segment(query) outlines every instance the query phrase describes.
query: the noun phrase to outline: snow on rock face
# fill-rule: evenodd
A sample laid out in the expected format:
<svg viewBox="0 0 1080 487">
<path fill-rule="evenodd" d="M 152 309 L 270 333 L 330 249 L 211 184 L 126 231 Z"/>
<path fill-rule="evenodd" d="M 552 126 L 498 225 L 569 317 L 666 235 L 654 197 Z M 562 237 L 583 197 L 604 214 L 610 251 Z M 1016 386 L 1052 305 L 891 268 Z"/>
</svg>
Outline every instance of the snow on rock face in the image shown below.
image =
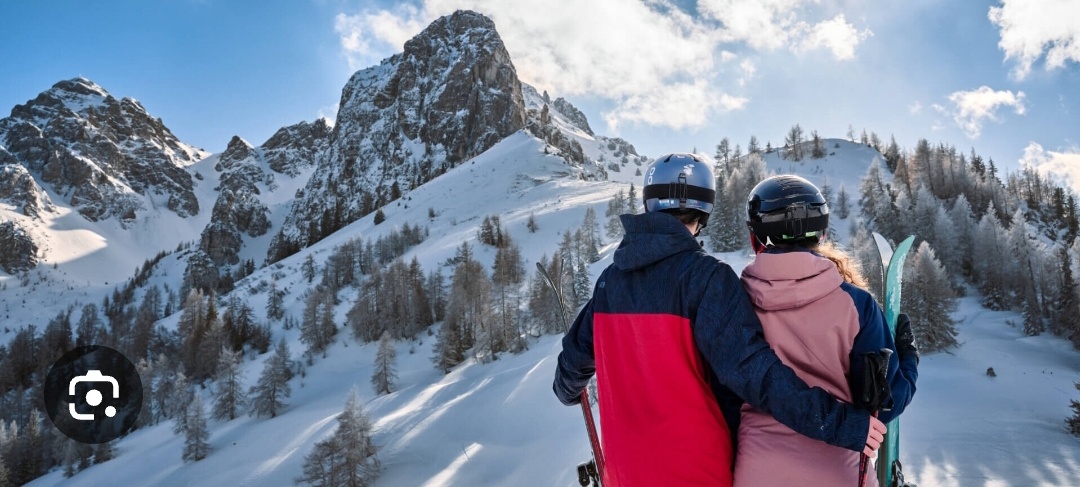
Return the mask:
<svg viewBox="0 0 1080 487">
<path fill-rule="evenodd" d="M 490 19 L 472 11 L 460 11 L 438 19 L 405 45 L 404 52 L 388 58 L 379 65 L 356 72 L 343 89 L 338 118 L 330 138 L 328 151 L 296 202 L 282 229 L 276 234 L 268 252 L 268 261 L 277 261 L 322 238 L 462 162 L 480 154 L 505 137 L 525 127 L 527 118 L 519 79 L 503 43 Z"/>
<path fill-rule="evenodd" d="M 0 223 L 0 246 L 3 250 L 0 254 L 0 270 L 10 273 L 31 269 L 37 264 L 37 256 L 38 248 L 36 244 L 23 228 L 15 222 L 11 221 Z"/>
<path fill-rule="evenodd" d="M 9 117 L 0 120 L 0 142 L 15 160 L 65 198 L 88 220 L 95 221 L 116 217 L 123 222 L 132 222 L 151 193 L 166 200 L 168 209 L 184 218 L 200 212 L 191 176 L 184 168 L 201 158 L 199 151 L 180 142 L 161 121 L 150 116 L 138 101 L 129 98 L 117 99 L 91 81 L 80 77 L 59 82 L 27 103 L 13 108 Z"/>
<path fill-rule="evenodd" d="M 302 168 L 314 165 L 318 156 L 325 151 L 331 133 L 331 129 L 326 120 L 321 118 L 312 123 L 303 122 L 290 126 L 281 128 L 261 146 L 264 158 L 273 171 L 291 176 L 297 176 Z"/>
<path fill-rule="evenodd" d="M 46 193 L 40 188 L 25 167 L 19 165 L 17 160 L 8 152 L 0 146 L 0 201 L 7 202 L 20 209 L 24 215 L 35 218 L 39 217 L 42 211 L 53 211 L 53 205 Z"/>
</svg>

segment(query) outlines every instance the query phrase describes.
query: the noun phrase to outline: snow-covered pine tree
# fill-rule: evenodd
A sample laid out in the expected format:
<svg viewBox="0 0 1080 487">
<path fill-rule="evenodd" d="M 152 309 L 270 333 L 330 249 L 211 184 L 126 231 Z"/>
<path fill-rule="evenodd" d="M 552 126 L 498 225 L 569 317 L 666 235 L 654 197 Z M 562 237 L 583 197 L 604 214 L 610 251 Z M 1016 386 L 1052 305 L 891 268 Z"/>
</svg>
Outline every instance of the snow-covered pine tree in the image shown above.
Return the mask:
<svg viewBox="0 0 1080 487">
<path fill-rule="evenodd" d="M 880 165 L 876 163 L 871 163 L 866 174 L 861 181 L 859 202 L 861 219 L 868 225 L 870 230 L 876 230 L 887 238 L 895 238 L 897 233 L 891 223 L 894 219 L 892 196 L 882 177 Z"/>
<path fill-rule="evenodd" d="M 883 285 L 884 279 L 881 258 L 874 239 L 865 222 L 859 218 L 852 223 L 850 228 L 852 232 L 851 239 L 854 257 L 857 262 L 868 285 L 868 290 L 881 304 L 884 299 Z"/>
<path fill-rule="evenodd" d="M 244 371 L 242 367 L 242 351 L 234 351 L 224 348 L 220 352 L 215 376 L 216 382 L 212 415 L 214 419 L 225 420 L 235 419 L 246 406 L 247 399 L 243 386 Z"/>
<path fill-rule="evenodd" d="M 454 259 L 457 263 L 451 278 L 450 290 L 448 294 L 446 316 L 435 345 L 436 355 L 433 359 L 440 370 L 446 371 L 464 360 L 465 352 L 478 346 L 473 355 L 478 355 L 482 349 L 487 350 L 489 336 L 477 337 L 486 333 L 491 325 L 491 301 L 492 285 L 481 264 L 473 258 L 473 254 L 468 242 L 463 242 Z"/>
<path fill-rule="evenodd" d="M 901 299 L 901 308 L 912 320 L 912 330 L 919 348 L 926 353 L 943 350 L 957 344 L 955 323 L 950 316 L 957 305 L 948 276 L 928 242 L 922 241 L 914 255 L 909 258 L 905 270 L 905 283 Z"/>
<path fill-rule="evenodd" d="M 812 150 L 811 157 L 814 159 L 820 159 L 825 157 L 826 153 L 823 142 L 823 139 L 821 138 L 816 130 L 813 130 L 811 135 L 812 145 Z"/>
<path fill-rule="evenodd" d="M 173 429 L 174 434 L 182 434 L 186 431 L 188 418 L 187 409 L 195 395 L 190 381 L 182 371 L 177 370 L 172 373 L 170 378 L 164 380 L 171 380 L 171 388 L 166 389 L 171 393 L 165 402 L 166 411 L 169 417 L 174 420 Z"/>
<path fill-rule="evenodd" d="M 574 285 L 575 293 L 583 303 L 588 301 L 591 297 L 592 287 L 591 277 L 589 273 L 588 265 L 580 255 L 577 255 L 574 276 Z"/>
<path fill-rule="evenodd" d="M 600 230 L 595 211 L 590 205 L 585 212 L 581 229 L 581 247 L 580 251 L 590 263 L 600 261 L 599 248 L 603 243 L 600 237 Z"/>
<path fill-rule="evenodd" d="M 1067 430 L 1073 435 L 1080 436 L 1080 401 L 1074 400 L 1071 400 L 1070 406 L 1073 411 L 1073 416 L 1066 419 Z M 1080 391 L 1080 381 L 1074 384 L 1077 390 Z"/>
<path fill-rule="evenodd" d="M 917 233 L 920 238 L 926 241 L 934 243 L 943 242 L 936 234 L 936 228 L 934 224 L 938 211 L 942 207 L 941 201 L 936 198 L 926 186 L 920 186 L 915 193 L 913 209 L 909 217 L 912 223 L 908 233 Z"/>
<path fill-rule="evenodd" d="M 313 254 L 309 253 L 305 258 L 301 266 L 302 275 L 307 281 L 308 283 L 312 283 L 317 274 L 317 266 L 314 260 Z"/>
<path fill-rule="evenodd" d="M 177 327 L 177 333 L 181 341 L 180 350 L 180 362 L 188 375 L 194 377 L 198 364 L 199 359 L 198 355 L 199 345 L 209 328 L 207 321 L 207 300 L 200 289 L 194 287 L 188 294 L 183 303 Z"/>
<path fill-rule="evenodd" d="M 158 286 L 150 286 L 144 296 L 136 313 L 132 331 L 130 355 L 135 360 L 143 359 L 147 357 L 154 334 L 153 329 L 155 322 L 162 317 L 160 313 L 162 306 L 162 295 Z"/>
<path fill-rule="evenodd" d="M 80 346 L 84 346 L 102 343 L 105 332 L 103 328 L 103 324 L 99 315 L 97 306 L 93 303 L 89 303 L 84 305 L 75 331 L 76 335 L 75 345 Z"/>
<path fill-rule="evenodd" d="M 971 205 L 966 197 L 962 194 L 957 197 L 948 213 L 948 219 L 953 229 L 953 234 L 944 236 L 943 242 L 972 242 L 974 237 L 977 224 L 973 214 Z M 974 252 L 960 251 L 955 263 L 959 272 L 963 275 L 969 275 L 973 272 Z M 974 250 L 973 246 L 957 245 L 954 250 L 970 249 Z M 946 225 L 938 225 L 939 229 Z"/>
<path fill-rule="evenodd" d="M 837 196 L 837 216 L 842 219 L 847 219 L 850 215 L 850 198 L 843 183 L 840 184 Z"/>
<path fill-rule="evenodd" d="M 270 281 L 267 293 L 268 299 L 266 309 L 266 314 L 267 320 L 281 320 L 284 316 L 285 311 L 283 302 L 285 293 L 281 290 L 278 289 L 276 279 Z"/>
<path fill-rule="evenodd" d="M 306 299 L 301 326 L 301 335 L 300 340 L 308 346 L 307 355 L 312 356 L 317 353 L 323 353 L 332 341 L 337 331 L 337 327 L 334 321 L 334 295 L 330 290 L 321 285 L 316 287 L 313 293 Z"/>
<path fill-rule="evenodd" d="M 560 273 L 551 275 L 552 279 L 556 279 L 556 284 L 562 293 L 567 308 L 566 312 L 571 313 L 584 303 L 579 296 L 575 287 L 576 258 L 578 246 L 569 231 L 563 232 L 563 236 L 554 259 L 557 259 L 560 265 L 558 269 Z"/>
<path fill-rule="evenodd" d="M 1055 334 L 1070 339 L 1074 345 L 1080 345 L 1080 324 L 1077 319 L 1080 309 L 1080 295 L 1078 295 L 1078 286 L 1070 265 L 1070 257 L 1068 248 L 1062 245 L 1054 252 L 1058 269 L 1059 278 L 1058 293 L 1051 308 L 1051 331 Z"/>
<path fill-rule="evenodd" d="M 632 181 L 627 195 L 625 206 L 626 213 L 633 214 L 638 214 L 640 213 L 645 209 L 639 200 L 635 186 Z M 596 242 L 600 242 L 599 237 Z"/>
<path fill-rule="evenodd" d="M 374 370 L 371 381 L 377 395 L 393 393 L 394 383 L 397 377 L 395 370 L 396 364 L 396 352 L 393 339 L 388 331 L 384 331 L 379 342 L 379 347 L 375 359 Z"/>
<path fill-rule="evenodd" d="M 622 238 L 623 232 L 621 221 L 619 217 L 626 212 L 626 197 L 624 192 L 620 188 L 609 202 L 605 215 L 608 219 L 607 223 L 605 227 L 608 236 L 613 239 L 618 240 Z"/>
<path fill-rule="evenodd" d="M 292 376 L 292 362 L 287 344 L 283 337 L 278 341 L 272 356 L 267 359 L 262 372 L 255 386 L 250 389 L 249 395 L 251 402 L 251 414 L 258 416 L 268 415 L 273 419 L 285 406 L 283 399 L 291 396 L 291 387 L 288 383 Z"/>
<path fill-rule="evenodd" d="M 297 483 L 323 487 L 362 487 L 372 485 L 379 475 L 381 467 L 377 457 L 377 448 L 371 440 L 372 426 L 369 418 L 363 409 L 354 386 L 350 392 L 343 411 L 338 417 L 338 428 L 331 436 L 316 443 L 311 451 L 305 458 L 302 475 L 295 479 Z"/>
<path fill-rule="evenodd" d="M 185 441 L 182 456 L 183 461 L 198 461 L 206 457 L 210 450 L 209 439 L 210 433 L 207 425 L 207 421 L 201 398 L 196 396 L 187 411 L 187 425 L 184 431 Z"/>
<path fill-rule="evenodd" d="M 76 468 L 79 460 L 78 455 L 78 447 L 79 443 L 72 440 L 65 442 L 64 447 L 62 461 L 64 466 L 63 475 L 66 478 L 72 478 L 77 472 Z M 5 479 L 0 486 L 7 487 L 8 483 Z"/>
<path fill-rule="evenodd" d="M 211 298 L 207 318 L 206 331 L 198 342 L 195 366 L 192 371 L 191 377 L 195 380 L 200 382 L 211 377 L 214 373 L 214 368 L 218 360 L 218 354 L 226 343 L 222 320 L 217 316 L 216 309 Z"/>
<path fill-rule="evenodd" d="M 1007 252 L 1008 245 L 1005 232 L 1002 227 L 991 204 L 988 210 L 979 223 L 972 242 L 973 260 L 973 276 L 979 289 L 983 296 L 983 305 L 992 310 L 1004 310 L 1007 304 L 1007 291 L 1009 287 L 1005 276 L 1017 274 L 1014 272 L 1005 272 L 1010 268 L 1015 268 L 1017 263 Z"/>
</svg>

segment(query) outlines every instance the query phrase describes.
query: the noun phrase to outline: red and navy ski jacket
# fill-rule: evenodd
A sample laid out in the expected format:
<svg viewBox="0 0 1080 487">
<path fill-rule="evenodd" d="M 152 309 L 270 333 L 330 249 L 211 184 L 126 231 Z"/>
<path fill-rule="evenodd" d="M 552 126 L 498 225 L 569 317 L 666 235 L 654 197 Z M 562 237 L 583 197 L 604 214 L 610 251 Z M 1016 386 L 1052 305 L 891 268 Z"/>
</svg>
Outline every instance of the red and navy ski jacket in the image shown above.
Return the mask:
<svg viewBox="0 0 1080 487">
<path fill-rule="evenodd" d="M 592 296 L 564 338 L 554 384 L 555 393 L 563 404 L 576 404 L 590 377 L 597 374 L 602 442 L 606 464 L 604 486 L 649 485 L 731 485 L 733 450 L 729 426 L 714 395 L 713 380 L 726 387 L 753 406 L 774 415 L 779 421 L 804 435 L 855 451 L 863 451 L 870 414 L 838 401 L 820 388 L 810 388 L 770 350 L 753 308 L 732 268 L 705 253 L 684 225 L 669 214 L 655 213 L 621 216 L 626 235 L 609 266 L 598 279 Z"/>
</svg>

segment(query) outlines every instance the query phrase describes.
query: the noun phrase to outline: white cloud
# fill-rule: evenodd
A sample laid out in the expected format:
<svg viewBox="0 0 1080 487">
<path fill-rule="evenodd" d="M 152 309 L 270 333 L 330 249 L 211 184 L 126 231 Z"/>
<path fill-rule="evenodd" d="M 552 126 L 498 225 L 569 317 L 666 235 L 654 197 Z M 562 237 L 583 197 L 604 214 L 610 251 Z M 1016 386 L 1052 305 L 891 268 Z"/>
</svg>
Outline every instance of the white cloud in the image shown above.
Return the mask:
<svg viewBox="0 0 1080 487">
<path fill-rule="evenodd" d="M 1015 94 L 1010 91 L 996 91 L 986 86 L 982 86 L 974 91 L 958 91 L 949 95 L 949 100 L 953 103 L 954 109 L 952 113 L 954 120 L 967 135 L 970 139 L 977 139 L 981 134 L 982 127 L 986 120 L 995 121 L 1000 121 L 997 112 L 1000 107 L 1012 107 L 1017 115 L 1023 115 L 1026 110 L 1024 104 L 1025 95 L 1022 91 Z"/>
<path fill-rule="evenodd" d="M 1023 157 L 1020 162 L 1034 168 L 1043 174 L 1049 175 L 1071 187 L 1073 191 L 1080 192 L 1080 148 L 1074 147 L 1063 152 L 1047 151 L 1039 143 L 1031 142 L 1025 149 Z"/>
<path fill-rule="evenodd" d="M 473 9 L 493 19 L 522 80 L 559 96 L 588 95 L 611 101 L 616 107 L 604 115 L 613 128 L 627 122 L 683 128 L 704 125 L 716 112 L 745 108 L 747 99 L 732 93 L 757 73 L 754 64 L 732 62 L 740 57 L 734 53 L 746 49 L 826 49 L 838 59 L 851 59 L 857 46 L 869 33 L 857 31 L 840 16 L 813 26 L 798 17 L 798 6 L 819 0 L 700 0 L 695 16 L 685 12 L 667 0 L 525 0 L 510 2 L 502 0 L 422 0 L 422 7 L 372 11 L 354 15 L 341 14 L 335 27 L 351 63 L 376 63 L 374 45 L 392 46 L 383 56 L 399 52 L 404 41 L 418 33 L 434 19 L 458 9 Z"/>
<path fill-rule="evenodd" d="M 335 31 L 340 37 L 341 44 L 351 69 L 355 70 L 375 64 L 388 53 L 394 53 L 402 51 L 406 41 L 420 32 L 434 17 L 426 20 L 415 7 L 401 6 L 395 12 L 385 11 L 370 12 L 355 15 L 339 14 L 335 17 Z M 376 41 L 383 45 L 384 49 L 374 49 L 370 41 Z"/>
<path fill-rule="evenodd" d="M 810 27 L 807 34 L 798 46 L 798 50 L 803 51 L 824 48 L 828 49 L 837 60 L 847 60 L 855 58 L 855 49 L 861 41 L 873 35 L 870 30 L 859 31 L 852 25 L 847 22 L 842 14 L 830 20 L 822 22 Z"/>
<path fill-rule="evenodd" d="M 1000 28 L 999 48 L 1004 51 L 1006 60 L 1015 59 L 1017 63 L 1014 72 L 1017 78 L 1024 79 L 1039 60 L 1043 57 L 1046 70 L 1061 68 L 1069 61 L 1080 63 L 1080 3 L 1075 0 L 1001 0 L 1001 6 L 989 8 L 988 18 Z"/>
<path fill-rule="evenodd" d="M 739 65 L 742 75 L 739 79 L 739 86 L 742 87 L 746 86 L 748 82 L 755 77 L 757 70 L 755 63 L 745 58 Z"/>
<path fill-rule="evenodd" d="M 908 107 L 909 111 L 909 113 L 913 115 L 917 115 L 921 113 L 922 109 L 922 105 L 919 101 L 915 101 Z"/>
</svg>

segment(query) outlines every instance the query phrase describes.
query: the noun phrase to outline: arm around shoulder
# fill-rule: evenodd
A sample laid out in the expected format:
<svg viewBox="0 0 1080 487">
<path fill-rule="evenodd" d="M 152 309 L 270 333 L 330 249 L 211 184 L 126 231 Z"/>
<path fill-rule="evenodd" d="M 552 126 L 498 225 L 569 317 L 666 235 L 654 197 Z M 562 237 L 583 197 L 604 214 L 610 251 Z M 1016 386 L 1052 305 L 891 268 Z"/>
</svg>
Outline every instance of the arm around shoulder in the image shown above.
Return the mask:
<svg viewBox="0 0 1080 487">
<path fill-rule="evenodd" d="M 767 342 L 755 311 L 738 278 L 730 267 L 720 263 L 719 269 L 707 282 L 707 289 L 693 324 L 695 337 L 698 347 L 720 381 L 754 407 L 770 414 L 783 424 L 804 435 L 833 445 L 860 452 L 865 448 L 870 423 L 869 413 L 839 401 L 821 388 L 811 388 L 789 367 L 783 364 Z"/>
</svg>

